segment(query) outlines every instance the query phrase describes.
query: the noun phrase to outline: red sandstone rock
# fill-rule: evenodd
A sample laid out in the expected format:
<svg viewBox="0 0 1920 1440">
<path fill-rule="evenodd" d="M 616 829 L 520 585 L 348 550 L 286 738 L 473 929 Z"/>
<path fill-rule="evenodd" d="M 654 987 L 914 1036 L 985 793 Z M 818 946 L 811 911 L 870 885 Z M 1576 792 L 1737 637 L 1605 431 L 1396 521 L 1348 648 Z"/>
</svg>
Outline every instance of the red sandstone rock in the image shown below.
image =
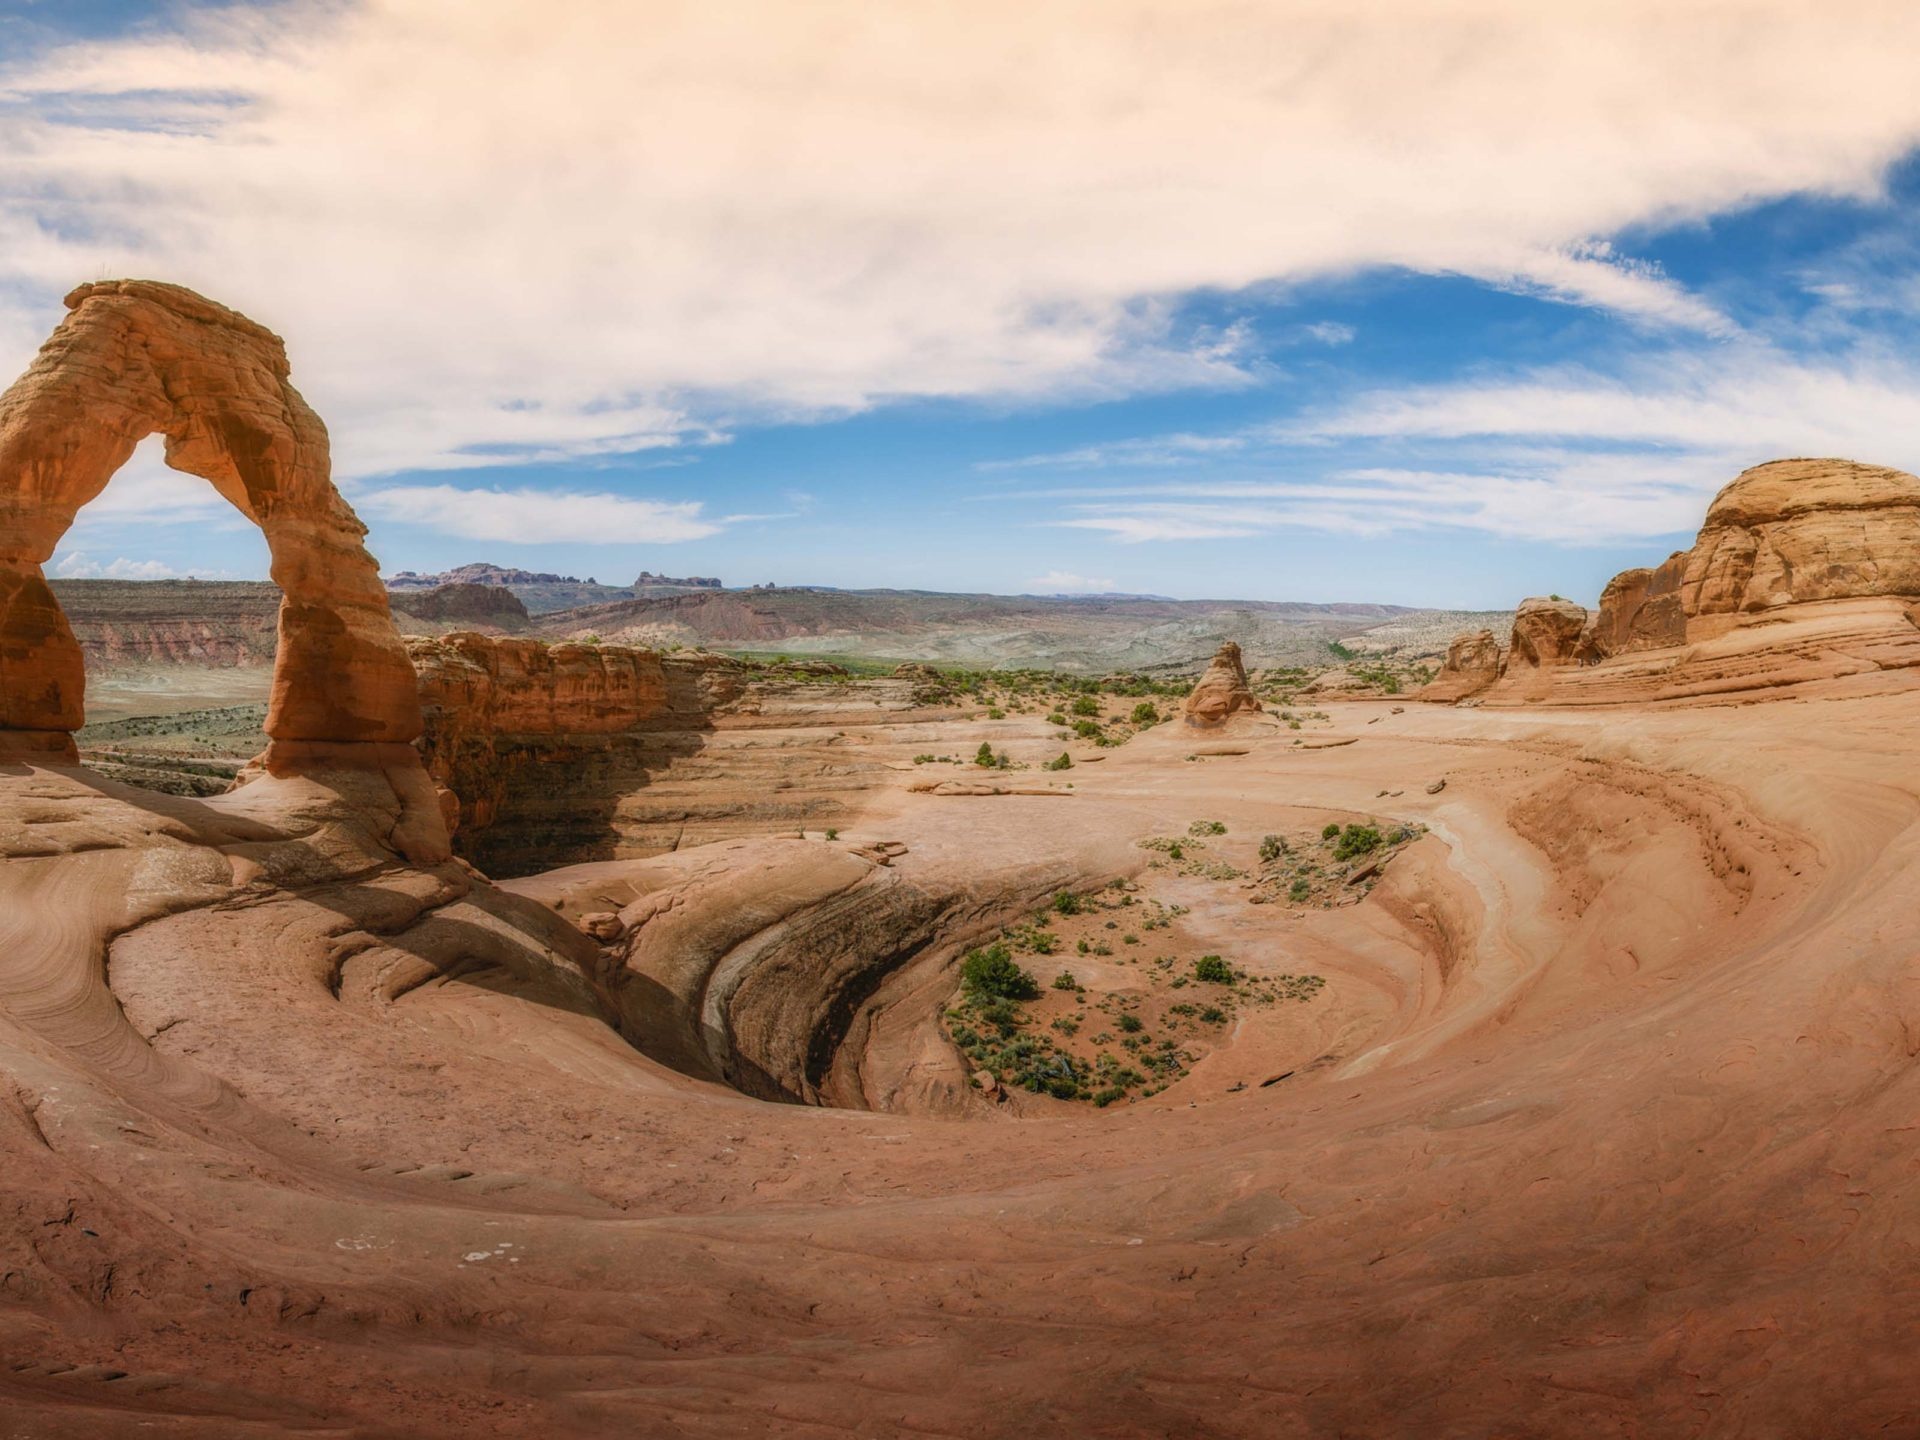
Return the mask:
<svg viewBox="0 0 1920 1440">
<path fill-rule="evenodd" d="M 1419 693 L 1422 699 L 1441 702 L 1457 701 L 1480 693 L 1499 679 L 1503 661 L 1499 643 L 1491 630 L 1484 629 L 1458 635 L 1451 641 L 1440 674 Z"/>
<path fill-rule="evenodd" d="M 1516 613 L 1506 669 L 1511 671 L 1518 667 L 1546 668 L 1572 663 L 1587 621 L 1587 612 L 1582 605 L 1556 598 L 1533 597 L 1522 602 Z"/>
<path fill-rule="evenodd" d="M 1237 712 L 1258 712 L 1262 708 L 1251 691 L 1238 644 L 1229 640 L 1223 643 L 1185 702 L 1185 715 L 1188 723 L 1198 725 L 1218 725 Z"/>
<path fill-rule="evenodd" d="M 1920 596 L 1920 479 L 1901 471 L 1836 459 L 1774 461 L 1745 471 L 1716 497 L 1688 559 L 1683 584 L 1683 606 L 1690 619 L 1766 610 L 1802 602 L 1889 595 Z M 1707 627 L 1689 625 L 1689 639 L 1726 628 L 1724 622 Z"/>
<path fill-rule="evenodd" d="M 247 318 L 179 287 L 143 281 L 111 281 L 82 286 L 66 298 L 69 312 L 23 376 L 0 399 L 0 730 L 59 737 L 82 724 L 84 679 L 80 650 L 40 569 L 75 518 L 149 433 L 164 434 L 169 465 L 204 477 L 265 533 L 283 600 L 274 688 L 266 729 L 275 742 L 395 743 L 413 740 L 421 725 L 411 670 L 394 629 L 375 562 L 361 544 L 365 529 L 330 482 L 326 428 L 291 385 L 283 342 Z"/>
</svg>

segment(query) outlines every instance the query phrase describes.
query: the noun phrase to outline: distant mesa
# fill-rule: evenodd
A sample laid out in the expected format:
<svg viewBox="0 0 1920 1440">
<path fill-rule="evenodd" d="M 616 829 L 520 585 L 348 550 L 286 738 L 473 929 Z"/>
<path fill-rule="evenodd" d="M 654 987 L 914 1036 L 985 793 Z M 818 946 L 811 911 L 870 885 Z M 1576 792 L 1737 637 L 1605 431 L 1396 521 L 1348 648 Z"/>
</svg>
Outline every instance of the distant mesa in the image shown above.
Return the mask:
<svg viewBox="0 0 1920 1440">
<path fill-rule="evenodd" d="M 453 582 L 428 589 L 399 592 L 393 602 L 393 610 L 402 630 L 435 629 L 476 629 L 513 633 L 527 628 L 531 619 L 526 605 L 511 589 L 501 585 L 472 582 Z"/>
<path fill-rule="evenodd" d="M 1517 610 L 1508 647 L 1495 661 L 1485 630 L 1456 637 L 1440 674 L 1420 697 L 1428 700 L 1574 704 L 1699 699 L 1817 685 L 1831 691 L 1920 683 L 1920 479 L 1906 472 L 1839 459 L 1786 459 L 1752 467 L 1724 488 L 1711 504 L 1694 546 L 1653 567 L 1627 570 L 1608 583 L 1594 612 L 1557 597 L 1528 599 Z"/>
<path fill-rule="evenodd" d="M 596 579 L 499 566 L 485 562 L 473 562 L 439 573 L 399 572 L 387 578 L 386 585 L 390 591 L 431 589 L 454 584 L 465 584 L 501 587 L 563 585 L 618 589 L 614 586 L 601 587 Z M 688 589 L 723 589 L 723 581 L 716 577 L 673 577 L 642 570 L 631 589 L 670 587 Z"/>
<path fill-rule="evenodd" d="M 1235 713 L 1260 711 L 1261 706 L 1251 691 L 1240 648 L 1236 642 L 1228 641 L 1221 645 L 1185 702 L 1185 718 L 1191 725 L 1214 726 L 1222 724 Z"/>
</svg>

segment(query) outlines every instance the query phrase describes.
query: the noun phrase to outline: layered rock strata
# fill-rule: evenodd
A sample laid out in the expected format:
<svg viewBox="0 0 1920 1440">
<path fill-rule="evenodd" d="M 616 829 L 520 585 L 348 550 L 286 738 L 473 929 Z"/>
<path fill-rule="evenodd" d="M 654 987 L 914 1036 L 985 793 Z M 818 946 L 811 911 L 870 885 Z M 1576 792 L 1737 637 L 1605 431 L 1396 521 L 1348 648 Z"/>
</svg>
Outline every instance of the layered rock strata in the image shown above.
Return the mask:
<svg viewBox="0 0 1920 1440">
<path fill-rule="evenodd" d="M 1656 567 L 1627 570 L 1612 579 L 1591 616 L 1567 602 L 1527 601 L 1516 616 L 1511 649 L 1496 680 L 1476 685 L 1464 668 L 1472 637 L 1459 637 L 1443 671 L 1422 698 L 1452 702 L 1477 693 L 1489 703 L 1597 703 L 1693 700 L 1761 692 L 1842 693 L 1911 685 L 1920 666 L 1920 479 L 1901 471 L 1836 459 L 1791 459 L 1762 464 L 1745 471 L 1714 498 L 1694 546 Z"/>
<path fill-rule="evenodd" d="M 891 771 L 869 752 L 865 729 L 879 723 L 952 714 L 912 681 L 760 671 L 716 655 L 456 634 L 407 642 L 419 675 L 426 727 L 419 749 L 456 823 L 455 846 L 490 875 L 520 875 L 562 864 L 654 855 L 704 841 L 828 828 L 848 823 L 851 797 L 884 783 Z"/>
<path fill-rule="evenodd" d="M 1204 726 L 1220 725 L 1235 713 L 1260 711 L 1261 705 L 1251 691 L 1239 644 L 1229 641 L 1222 644 L 1207 668 L 1186 699 L 1184 713 L 1189 724 Z"/>
</svg>

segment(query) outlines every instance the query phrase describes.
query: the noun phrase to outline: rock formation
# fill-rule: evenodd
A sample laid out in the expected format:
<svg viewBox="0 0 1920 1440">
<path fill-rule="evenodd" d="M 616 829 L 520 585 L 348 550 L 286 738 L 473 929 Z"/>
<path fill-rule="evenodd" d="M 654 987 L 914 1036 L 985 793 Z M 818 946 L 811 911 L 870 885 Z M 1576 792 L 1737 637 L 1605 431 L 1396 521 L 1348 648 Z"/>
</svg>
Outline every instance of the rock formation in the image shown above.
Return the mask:
<svg viewBox="0 0 1920 1440">
<path fill-rule="evenodd" d="M 85 284 L 67 296 L 67 314 L 23 376 L 0 397 L 0 752 L 75 759 L 71 733 L 84 721 L 83 653 L 41 569 L 75 518 L 149 433 L 164 434 L 169 465 L 205 478 L 265 533 L 281 595 L 273 686 L 265 728 L 270 742 L 256 772 L 277 776 L 359 770 L 383 776 L 402 813 L 387 839 L 420 863 L 445 858 L 447 841 L 430 785 L 409 742 L 420 733 L 420 709 L 411 666 L 392 621 L 375 562 L 361 544 L 366 530 L 331 483 L 326 429 L 291 384 L 283 342 L 259 324 L 182 288 L 142 280 Z"/>
<path fill-rule="evenodd" d="M 404 631 L 416 633 L 441 633 L 454 629 L 511 634 L 528 628 L 530 617 L 526 606 L 513 591 L 502 585 L 456 582 L 424 590 L 405 590 L 397 592 L 392 602 L 396 621 Z"/>
<path fill-rule="evenodd" d="M 1188 723 L 1203 726 L 1219 725 L 1239 711 L 1257 712 L 1262 708 L 1250 689 L 1239 645 L 1231 640 L 1221 645 L 1207 668 L 1186 699 L 1184 711 Z"/>
<path fill-rule="evenodd" d="M 667 654 L 624 646 L 559 643 L 455 633 L 407 642 L 419 674 L 425 724 L 420 750 L 456 825 L 455 847 L 491 875 L 518 875 L 569 862 L 650 856 L 691 844 L 743 836 L 795 834 L 849 823 L 848 796 L 884 786 L 892 773 L 845 740 L 843 726 L 954 715 L 950 696 L 908 679 L 852 680 L 808 666 L 756 667 L 701 652 Z"/>
<path fill-rule="evenodd" d="M 1507 664 L 1509 670 L 1519 666 L 1549 668 L 1572 662 L 1587 622 L 1587 612 L 1583 606 L 1555 597 L 1550 598 L 1534 597 L 1523 601 L 1516 612 Z"/>
<path fill-rule="evenodd" d="M 1541 701 L 1570 704 L 1679 699 L 1840 682 L 1920 668 L 1920 480 L 1904 472 L 1837 459 L 1790 459 L 1752 467 L 1726 486 L 1711 504 L 1695 545 L 1655 567 L 1628 570 L 1612 578 L 1591 616 L 1568 602 L 1528 600 L 1516 615 L 1513 646 L 1498 683 L 1482 688 L 1489 703 Z M 1421 698 L 1450 701 L 1472 692 L 1452 669 L 1450 665 Z"/>
<path fill-rule="evenodd" d="M 1455 701 L 1475 695 L 1492 685 L 1501 673 L 1503 658 L 1499 643 L 1492 630 L 1482 629 L 1456 636 L 1450 644 L 1440 673 L 1422 693 L 1422 698 L 1439 701 Z"/>
<path fill-rule="evenodd" d="M 403 745 L 419 734 L 420 720 L 411 668 L 392 624 L 375 562 L 361 544 L 365 529 L 331 484 L 325 427 L 292 386 L 282 341 L 245 317 L 181 288 L 141 280 L 83 285 L 67 297 L 68 313 L 23 376 L 0 399 L 0 727 L 16 748 L 66 754 L 83 716 L 83 654 L 41 571 L 61 537 L 147 434 L 163 433 L 170 466 L 205 478 L 265 533 L 282 599 L 275 684 L 266 728 L 276 745 L 331 744 Z"/>
<path fill-rule="evenodd" d="M 1690 623 L 1708 617 L 1758 612 L 1804 602 L 1879 596 L 1920 596 L 1920 478 L 1900 471 L 1841 460 L 1794 459 L 1772 462 L 1745 471 L 1716 497 L 1686 564 L 1682 599 L 1692 639 L 1725 626 Z"/>
</svg>

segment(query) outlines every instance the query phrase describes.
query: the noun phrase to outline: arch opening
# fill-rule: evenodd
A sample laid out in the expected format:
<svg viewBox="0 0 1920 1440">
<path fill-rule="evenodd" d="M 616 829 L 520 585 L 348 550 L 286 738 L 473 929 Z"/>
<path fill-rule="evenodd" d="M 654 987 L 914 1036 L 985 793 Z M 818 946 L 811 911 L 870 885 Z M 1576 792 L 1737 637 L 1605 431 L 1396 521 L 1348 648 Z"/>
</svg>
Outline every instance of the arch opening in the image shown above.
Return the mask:
<svg viewBox="0 0 1920 1440">
<path fill-rule="evenodd" d="M 365 528 L 332 483 L 326 427 L 290 383 L 284 344 L 271 331 L 182 287 L 143 281 L 113 281 L 82 286 L 67 297 L 68 313 L 25 373 L 0 398 L 0 749 L 73 760 L 72 734 L 85 721 L 83 653 L 43 571 L 62 537 L 149 434 L 162 436 L 167 466 L 204 479 L 263 533 L 282 600 L 266 731 L 279 758 L 336 753 L 341 746 L 405 747 L 421 732 L 420 712 L 412 667 L 391 619 L 376 563 L 364 547 Z"/>
</svg>

